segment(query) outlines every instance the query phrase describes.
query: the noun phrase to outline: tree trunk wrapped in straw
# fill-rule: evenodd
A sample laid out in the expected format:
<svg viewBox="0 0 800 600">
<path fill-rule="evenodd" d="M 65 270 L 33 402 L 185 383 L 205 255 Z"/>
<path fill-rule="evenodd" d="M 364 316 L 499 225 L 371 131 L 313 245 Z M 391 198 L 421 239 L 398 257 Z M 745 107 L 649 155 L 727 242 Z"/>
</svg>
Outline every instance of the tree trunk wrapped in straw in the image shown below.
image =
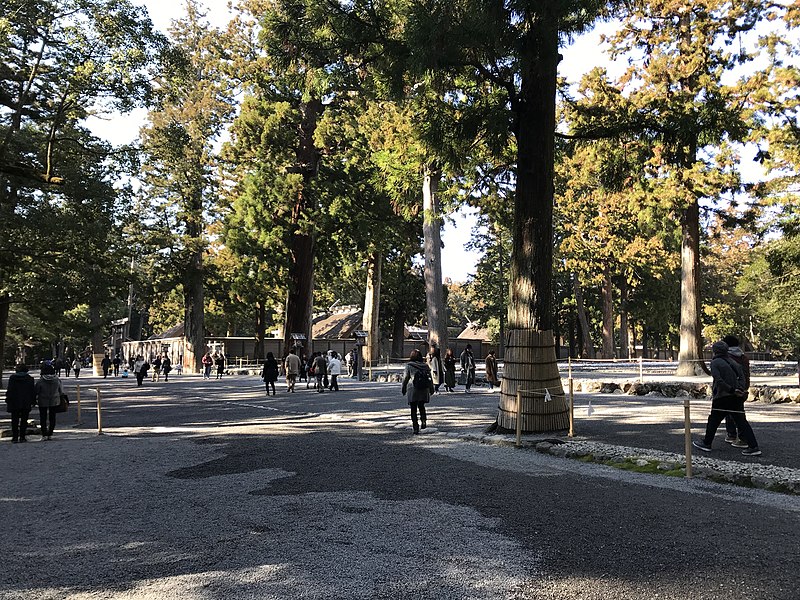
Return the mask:
<svg viewBox="0 0 800 600">
<path fill-rule="evenodd" d="M 569 426 L 569 412 L 556 360 L 554 339 L 552 331 L 541 331 L 530 329 L 515 329 L 508 332 L 508 338 L 497 421 L 498 427 L 501 431 L 512 431 L 516 430 L 517 400 L 517 393 L 521 391 L 522 403 L 522 432 L 533 433 L 567 430 Z M 549 390 L 549 401 L 546 395 Z"/>
</svg>

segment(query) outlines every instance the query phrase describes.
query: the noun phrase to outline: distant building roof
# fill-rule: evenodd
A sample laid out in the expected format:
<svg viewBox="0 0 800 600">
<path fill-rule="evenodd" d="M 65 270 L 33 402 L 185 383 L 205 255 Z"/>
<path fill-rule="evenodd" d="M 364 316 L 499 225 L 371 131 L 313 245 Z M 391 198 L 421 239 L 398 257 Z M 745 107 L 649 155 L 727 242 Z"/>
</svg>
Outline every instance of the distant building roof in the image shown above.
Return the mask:
<svg viewBox="0 0 800 600">
<path fill-rule="evenodd" d="M 174 338 L 184 337 L 184 324 L 180 323 L 158 334 L 151 335 L 148 339 L 151 340 Z"/>
<path fill-rule="evenodd" d="M 356 307 L 346 306 L 339 308 L 331 314 L 322 315 L 315 317 L 312 326 L 312 338 L 317 339 L 353 339 L 353 335 L 356 330 L 362 329 L 363 311 Z"/>
<path fill-rule="evenodd" d="M 469 323 L 465 329 L 456 337 L 459 339 L 465 339 L 474 340 L 491 341 L 491 335 L 489 329 L 483 327 L 478 323 Z"/>
</svg>

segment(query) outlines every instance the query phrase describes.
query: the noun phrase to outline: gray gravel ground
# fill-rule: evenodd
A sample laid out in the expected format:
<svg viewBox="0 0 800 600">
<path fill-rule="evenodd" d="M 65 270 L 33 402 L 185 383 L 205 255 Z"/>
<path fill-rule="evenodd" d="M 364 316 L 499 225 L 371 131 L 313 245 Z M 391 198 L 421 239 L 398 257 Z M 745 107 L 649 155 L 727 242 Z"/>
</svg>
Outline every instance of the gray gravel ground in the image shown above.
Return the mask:
<svg viewBox="0 0 800 600">
<path fill-rule="evenodd" d="M 3 561 L 0 598 L 445 598 L 589 599 L 666 598 L 797 599 L 800 498 L 706 482 L 635 474 L 521 450 L 463 441 L 444 434 L 480 430 L 496 401 L 486 393 L 441 395 L 430 405 L 430 434 L 410 436 L 405 406 L 395 386 L 343 382 L 341 394 L 301 392 L 267 399 L 256 379 L 234 377 L 213 383 L 189 377 L 138 389 L 120 381 L 104 383 L 106 435 L 96 436 L 89 428 L 95 415 L 86 405 L 82 429 L 62 423 L 51 442 L 0 443 L 0 520 L 7 528 L 0 544 Z M 619 428 L 635 427 L 623 418 Z"/>
</svg>

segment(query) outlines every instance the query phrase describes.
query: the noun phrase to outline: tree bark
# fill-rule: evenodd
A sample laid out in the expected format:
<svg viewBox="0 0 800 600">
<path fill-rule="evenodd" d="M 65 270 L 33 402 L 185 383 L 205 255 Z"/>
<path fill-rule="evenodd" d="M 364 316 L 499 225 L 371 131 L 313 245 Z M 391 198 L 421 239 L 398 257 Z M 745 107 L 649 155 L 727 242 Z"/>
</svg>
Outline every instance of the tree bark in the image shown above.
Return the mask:
<svg viewBox="0 0 800 600">
<path fill-rule="evenodd" d="M 382 273 L 382 256 L 380 252 L 375 251 L 368 257 L 366 290 L 362 326 L 369 334 L 363 352 L 364 359 L 371 362 L 377 361 L 380 355 L 380 335 L 379 320 L 380 296 Z"/>
<path fill-rule="evenodd" d="M 579 321 L 582 345 L 587 357 L 591 359 L 596 358 L 595 350 L 593 344 L 590 333 L 590 329 L 588 319 L 585 308 L 582 286 L 580 282 L 579 274 L 576 271 L 573 275 L 573 286 L 576 302 L 578 321 Z"/>
<path fill-rule="evenodd" d="M 184 363 L 189 373 L 199 373 L 202 369 L 201 361 L 206 349 L 204 321 L 204 283 L 203 260 L 203 247 L 194 250 L 190 263 L 183 278 L 184 292 L 184 336 L 185 348 Z M 196 226 L 190 234 L 193 239 L 200 240 L 201 232 L 196 230 L 200 227 Z"/>
<path fill-rule="evenodd" d="M 405 320 L 405 312 L 402 307 L 398 306 L 394 314 L 393 323 L 392 346 L 392 358 L 404 358 L 404 342 Z"/>
<path fill-rule="evenodd" d="M 620 278 L 619 288 L 620 294 L 620 306 L 619 310 L 620 320 L 620 348 L 619 357 L 623 359 L 631 359 L 630 338 L 629 318 L 628 311 L 628 297 L 629 289 L 627 281 L 624 276 Z"/>
<path fill-rule="evenodd" d="M 266 335 L 266 304 L 262 301 L 257 301 L 255 309 L 255 335 L 254 356 L 254 360 L 262 360 L 264 357 L 264 342 Z"/>
<path fill-rule="evenodd" d="M 443 289 L 441 257 L 441 228 L 442 222 L 438 198 L 438 189 L 440 173 L 433 165 L 426 165 L 423 177 L 423 221 L 424 279 L 426 291 L 428 338 L 428 343 L 435 343 L 441 348 L 445 348 L 448 342 L 447 335 L 447 320 Z"/>
<path fill-rule="evenodd" d="M 325 107 L 319 98 L 312 98 L 301 105 L 302 118 L 298 126 L 299 135 L 293 170 L 302 174 L 303 178 L 302 186 L 297 195 L 292 212 L 292 222 L 295 227 L 289 243 L 290 249 L 289 283 L 286 306 L 284 334 L 284 355 L 288 354 L 289 350 L 294 344 L 291 338 L 291 333 L 300 333 L 306 336 L 309 351 L 312 344 L 312 321 L 314 278 L 313 268 L 315 240 L 313 232 L 305 232 L 298 227 L 306 212 L 314 205 L 312 195 L 312 180 L 317 175 L 321 154 L 314 141 L 314 136 L 319 118 Z"/>
<path fill-rule="evenodd" d="M 4 357 L 5 355 L 5 346 L 10 305 L 10 297 L 4 294 L 0 296 L 0 389 L 3 389 L 3 367 L 5 363 Z"/>
<path fill-rule="evenodd" d="M 604 276 L 602 290 L 602 359 L 614 359 L 614 325 L 613 302 L 613 286 L 609 267 L 607 264 L 604 269 Z"/>
<path fill-rule="evenodd" d="M 700 376 L 706 371 L 702 358 L 702 340 L 700 320 L 700 251 L 699 205 L 696 201 L 682 211 L 681 220 L 682 233 L 681 254 L 681 292 L 680 315 L 680 337 L 678 363 L 675 375 L 680 376 Z"/>
<path fill-rule="evenodd" d="M 523 17 L 528 26 L 520 51 L 520 93 L 511 99 L 517 145 L 517 164 L 508 314 L 509 337 L 518 340 L 537 340 L 537 362 L 534 368 L 519 368 L 519 377 L 506 377 L 502 380 L 497 422 L 499 430 L 516 427 L 516 414 L 507 408 L 516 405 L 517 392 L 524 390 L 522 407 L 523 423 L 536 423 L 535 427 L 547 427 L 544 421 L 527 419 L 524 415 L 538 413 L 544 388 L 549 392 L 553 404 L 548 403 L 548 409 L 563 414 L 566 404 L 559 374 L 553 337 L 553 302 L 552 298 L 553 256 L 554 135 L 556 122 L 555 100 L 559 37 L 558 28 L 559 16 L 551 11 L 558 8 L 544 2 Z M 506 349 L 506 372 L 512 364 L 514 369 L 530 360 L 528 350 L 517 344 Z M 563 421 L 559 416 L 551 429 L 561 428 Z"/>
<path fill-rule="evenodd" d="M 101 362 L 105 353 L 104 334 L 101 319 L 100 308 L 95 305 L 90 305 L 89 310 L 89 314 L 91 333 L 92 363 L 93 371 L 94 376 L 102 376 L 102 367 Z"/>
</svg>

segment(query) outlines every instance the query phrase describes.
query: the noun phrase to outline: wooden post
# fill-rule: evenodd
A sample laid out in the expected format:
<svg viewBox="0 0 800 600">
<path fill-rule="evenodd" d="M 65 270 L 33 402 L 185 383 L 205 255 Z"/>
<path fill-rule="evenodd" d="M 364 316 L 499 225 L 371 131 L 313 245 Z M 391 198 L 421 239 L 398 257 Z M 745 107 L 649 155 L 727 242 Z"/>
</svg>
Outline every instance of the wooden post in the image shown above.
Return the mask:
<svg viewBox="0 0 800 600">
<path fill-rule="evenodd" d="M 691 422 L 690 413 L 690 400 L 688 397 L 684 399 L 685 427 L 685 448 L 686 470 L 686 478 L 692 478 L 692 466 L 691 462 L 692 458 Z"/>
<path fill-rule="evenodd" d="M 574 437 L 574 403 L 573 380 L 570 376 L 568 383 L 569 383 L 569 428 L 568 437 Z"/>
<path fill-rule="evenodd" d="M 522 390 L 518 390 L 516 397 L 517 402 L 516 405 L 516 447 L 521 447 L 522 420 Z"/>
<path fill-rule="evenodd" d="M 641 356 L 638 358 L 639 366 L 639 382 L 643 384 L 643 359 Z"/>
<path fill-rule="evenodd" d="M 76 383 L 76 426 L 82 424 L 81 417 L 81 413 L 80 390 L 80 385 Z"/>
<path fill-rule="evenodd" d="M 102 427 L 101 404 L 101 394 L 99 386 L 96 390 L 97 414 L 97 423 L 98 435 L 102 435 Z"/>
</svg>

